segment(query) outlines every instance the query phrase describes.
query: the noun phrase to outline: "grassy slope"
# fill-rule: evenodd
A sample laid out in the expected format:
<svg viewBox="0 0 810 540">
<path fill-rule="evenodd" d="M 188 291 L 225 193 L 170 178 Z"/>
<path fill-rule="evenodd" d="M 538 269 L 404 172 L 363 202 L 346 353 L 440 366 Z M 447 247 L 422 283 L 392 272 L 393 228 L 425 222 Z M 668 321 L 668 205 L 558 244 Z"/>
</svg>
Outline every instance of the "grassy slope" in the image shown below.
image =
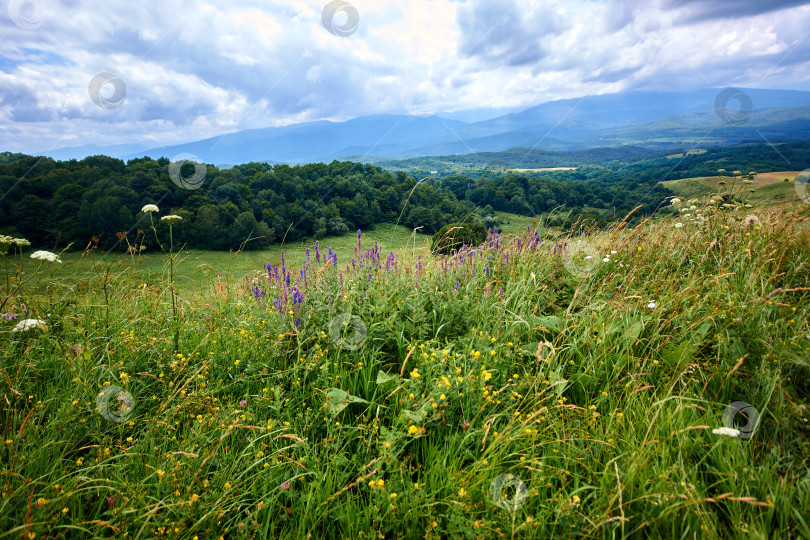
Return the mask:
<svg viewBox="0 0 810 540">
<path fill-rule="evenodd" d="M 666 181 L 661 183 L 666 187 L 672 190 L 676 195 L 686 198 L 701 197 L 724 191 L 728 191 L 733 187 L 735 193 L 742 188 L 752 204 L 763 204 L 795 200 L 795 194 L 793 181 L 800 171 L 786 171 L 781 172 L 762 173 L 755 178 L 753 185 L 743 185 L 738 181 L 733 186 L 733 179 L 726 176 L 723 180 L 727 182 L 723 187 L 718 184 L 722 179 L 715 177 L 697 177 Z M 746 190 L 755 188 L 757 193 L 749 194 Z M 784 178 L 788 178 L 790 182 L 784 182 Z"/>
<path fill-rule="evenodd" d="M 804 509 L 810 507 L 807 412 L 809 336 L 807 284 L 810 280 L 810 206 L 798 205 L 757 210 L 763 227 L 749 230 L 715 215 L 705 226 L 675 229 L 669 219 L 587 238 L 594 258 L 565 264 L 556 250 L 503 240 L 472 257 L 427 261 L 423 271 L 402 251 L 397 270 L 352 274 L 342 265 L 352 256 L 350 236 L 338 249 L 343 286 L 334 268 L 312 267 L 304 304 L 289 304 L 282 313 L 254 302 L 247 283 L 235 280 L 220 287 L 211 277 L 196 277 L 195 264 L 224 265 L 224 255 L 191 254 L 178 265 L 178 310 L 174 315 L 165 275 L 141 288 L 142 275 L 122 269 L 105 292 L 100 282 L 76 280 L 59 272 L 35 274 L 2 311 L 14 311 L 24 300 L 30 315 L 48 319 L 48 332 L 12 333 L 13 320 L 0 329 L 2 413 L 0 530 L 15 538 L 25 534 L 73 537 L 210 538 L 365 538 L 622 537 L 781 538 L 810 536 Z M 728 404 L 747 401 L 761 413 L 745 440 L 715 434 Z M 99 415 L 96 398 L 106 384 L 124 387 L 133 396 L 134 414 L 121 424 Z M 343 349 L 329 336 L 332 318 L 343 311 L 360 316 L 369 331 L 358 350 Z M 504 473 L 526 487 L 496 496 Z M 263 278 L 268 303 L 283 291 Z M 392 230 L 390 243 L 402 247 L 404 234 Z M 300 249 L 292 266 L 294 284 L 300 264 Z M 247 270 L 254 262 L 235 257 Z M 511 512 L 503 497 L 517 501 Z M 598 262 L 612 250 L 611 262 Z"/>
</svg>

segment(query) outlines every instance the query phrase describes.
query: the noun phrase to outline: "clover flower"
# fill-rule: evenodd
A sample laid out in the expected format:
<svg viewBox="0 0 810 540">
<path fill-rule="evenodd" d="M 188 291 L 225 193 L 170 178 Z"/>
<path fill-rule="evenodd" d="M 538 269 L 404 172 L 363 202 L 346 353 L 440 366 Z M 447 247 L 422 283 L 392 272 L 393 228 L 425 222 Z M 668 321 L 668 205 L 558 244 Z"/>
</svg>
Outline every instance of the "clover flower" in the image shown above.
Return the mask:
<svg viewBox="0 0 810 540">
<path fill-rule="evenodd" d="M 51 252 L 42 250 L 38 250 L 31 254 L 31 258 L 36 260 L 40 260 L 50 262 L 55 262 L 62 263 L 62 262 L 57 255 Z"/>
</svg>

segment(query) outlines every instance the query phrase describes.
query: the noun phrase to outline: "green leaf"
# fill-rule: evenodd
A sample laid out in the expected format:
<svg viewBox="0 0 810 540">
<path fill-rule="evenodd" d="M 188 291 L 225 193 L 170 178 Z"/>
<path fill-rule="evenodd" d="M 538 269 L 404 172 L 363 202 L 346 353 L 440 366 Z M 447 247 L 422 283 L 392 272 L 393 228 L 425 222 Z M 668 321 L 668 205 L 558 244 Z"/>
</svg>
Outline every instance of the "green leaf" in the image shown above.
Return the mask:
<svg viewBox="0 0 810 540">
<path fill-rule="evenodd" d="M 550 373 L 549 381 L 551 386 L 557 395 L 561 397 L 564 392 L 570 384 L 569 381 L 561 376 L 558 371 L 554 371 Z"/>
<path fill-rule="evenodd" d="M 382 385 L 399 378 L 397 375 L 392 375 L 388 374 L 381 370 L 379 370 L 377 374 L 376 383 L 378 385 Z"/>
<path fill-rule="evenodd" d="M 369 403 L 366 400 L 349 394 L 343 390 L 336 388 L 332 388 L 327 391 L 327 394 L 325 404 L 331 413 L 335 414 L 339 413 L 352 403 Z"/>
<path fill-rule="evenodd" d="M 537 316 L 531 315 L 527 318 L 534 328 L 540 326 L 542 330 L 558 333 L 562 331 L 564 324 L 563 319 L 557 316 Z"/>
</svg>

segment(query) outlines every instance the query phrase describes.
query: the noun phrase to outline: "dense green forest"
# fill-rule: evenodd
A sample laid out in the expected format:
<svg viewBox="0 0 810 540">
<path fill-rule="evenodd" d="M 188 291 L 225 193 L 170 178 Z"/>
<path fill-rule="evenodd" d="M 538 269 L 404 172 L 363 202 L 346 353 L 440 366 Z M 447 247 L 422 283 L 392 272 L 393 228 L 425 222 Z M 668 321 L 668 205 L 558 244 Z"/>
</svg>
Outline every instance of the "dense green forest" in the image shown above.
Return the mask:
<svg viewBox="0 0 810 540">
<path fill-rule="evenodd" d="M 162 215 L 175 214 L 183 218 L 182 226 L 175 227 L 175 241 L 196 248 L 222 250 L 237 248 L 247 237 L 260 238 L 247 247 L 256 248 L 283 241 L 294 241 L 307 237 L 322 238 L 390 221 L 431 233 L 452 222 L 482 220 L 487 226 L 495 222 L 483 218 L 495 210 L 533 216 L 563 207 L 566 216 L 550 223 L 567 228 L 582 214 L 605 220 L 622 216 L 640 204 L 634 218 L 651 214 L 672 193 L 658 182 L 662 180 L 716 174 L 717 168 L 768 171 L 810 168 L 810 143 L 789 143 L 776 146 L 758 145 L 710 148 L 703 154 L 682 158 L 644 157 L 632 149 L 595 149 L 589 158 L 581 152 L 555 153 L 553 164 L 576 164 L 573 158 L 602 163 L 579 166 L 576 170 L 521 174 L 484 172 L 477 176 L 465 173 L 426 178 L 401 171 L 389 172 L 378 166 L 351 162 L 320 163 L 291 166 L 283 164 L 248 163 L 223 170 L 208 164 L 204 181 L 195 189 L 184 188 L 170 177 L 168 159 L 139 158 L 126 162 L 101 155 L 68 162 L 5 152 L 0 155 L 0 233 L 27 237 L 35 245 L 60 248 L 71 243 L 81 249 L 95 236 L 108 249 L 121 242 L 136 243 L 137 231 L 150 231 L 150 215 L 140 212 L 144 204 L 157 204 Z M 520 165 L 509 161 L 520 153 L 513 150 L 503 153 L 505 167 Z M 167 238 L 168 228 L 159 221 L 155 223 L 161 241 Z M 194 174 L 193 164 L 184 165 L 183 176 Z M 150 245 L 151 235 L 142 235 L 138 241 Z"/>
<path fill-rule="evenodd" d="M 670 192 L 652 182 L 646 184 L 599 169 L 596 180 L 586 170 L 581 177 L 563 181 L 512 175 L 477 180 L 461 175 L 420 181 L 402 172 L 390 173 L 376 166 L 350 162 L 321 163 L 296 166 L 250 163 L 222 170 L 208 165 L 206 178 L 199 189 L 183 189 L 169 177 L 169 160 L 144 158 L 123 161 L 103 156 L 60 162 L 49 159 L 5 153 L 0 160 L 0 193 L 6 194 L 0 202 L 0 232 L 27 237 L 35 245 L 84 247 L 92 237 L 99 236 L 103 247 L 111 247 L 120 240 L 117 233 L 129 232 L 127 241 L 133 242 L 138 230 L 149 231 L 150 215 L 140 212 L 144 204 L 157 204 L 162 212 L 181 215 L 184 224 L 175 228 L 175 241 L 206 250 L 235 248 L 250 235 L 262 238 L 251 245 L 256 248 L 276 242 L 340 234 L 384 222 L 398 222 L 429 234 L 452 222 L 475 219 L 475 207 L 488 207 L 530 216 L 559 206 L 576 207 L 588 205 L 600 208 L 615 205 L 618 211 L 628 211 L 641 201 L 650 213 Z M 165 224 L 156 223 L 158 233 L 165 239 L 167 231 Z M 192 164 L 185 164 L 183 174 L 190 177 L 194 173 Z"/>
</svg>

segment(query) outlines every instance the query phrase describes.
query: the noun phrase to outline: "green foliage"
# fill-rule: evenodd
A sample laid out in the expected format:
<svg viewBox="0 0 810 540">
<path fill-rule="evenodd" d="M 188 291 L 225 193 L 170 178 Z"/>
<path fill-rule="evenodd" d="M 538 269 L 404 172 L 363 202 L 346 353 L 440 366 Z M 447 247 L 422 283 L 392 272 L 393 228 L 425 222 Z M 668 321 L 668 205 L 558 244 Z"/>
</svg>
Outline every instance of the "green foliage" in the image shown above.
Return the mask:
<svg viewBox="0 0 810 540">
<path fill-rule="evenodd" d="M 433 235 L 431 248 L 431 252 L 435 254 L 450 254 L 458 250 L 463 246 L 478 246 L 486 240 L 487 234 L 487 230 L 481 223 L 475 222 L 458 222 L 447 225 L 443 227 Z"/>
<path fill-rule="evenodd" d="M 764 226 L 746 230 L 743 212 L 676 229 L 668 218 L 587 238 L 598 254 L 611 254 L 586 278 L 569 273 L 561 256 L 564 238 L 537 238 L 524 227 L 495 246 L 482 246 L 462 265 L 452 266 L 446 258 L 412 255 L 414 247 L 398 250 L 397 269 L 310 268 L 305 301 L 284 312 L 272 306 L 281 289 L 267 281 L 266 258 L 280 254 L 197 252 L 176 258 L 174 284 L 156 257 L 103 256 L 98 252 L 63 254 L 65 265 L 35 263 L 19 252 L 9 253 L 0 264 L 8 276 L 1 312 L 45 321 L 24 332 L 11 331 L 19 321 L 0 318 L 0 471 L 0 531 L 11 537 L 166 538 L 490 538 L 802 538 L 810 536 L 805 508 L 810 508 L 808 402 L 810 232 L 806 205 L 787 203 L 771 211 L 754 208 Z M 347 350 L 328 335 L 335 314 L 355 313 L 369 329 L 362 347 Z M 759 412 L 745 439 L 712 432 L 718 427 L 746 427 L 744 416 L 725 420 L 725 410 L 738 401 Z M 125 422 L 114 422 L 98 396 L 112 392 L 134 411 Z M 285 264 L 293 280 L 310 266 L 302 246 L 288 249 Z M 362 236 L 363 249 L 378 241 L 403 246 L 411 232 L 385 225 L 389 237 Z M 178 346 L 167 326 L 170 290 L 177 286 Z M 348 234 L 337 248 L 340 262 L 349 258 L 357 237 Z M 267 291 L 267 297 L 254 298 L 254 283 Z M 506 493 L 498 493 L 506 478 L 514 482 Z"/>
</svg>

